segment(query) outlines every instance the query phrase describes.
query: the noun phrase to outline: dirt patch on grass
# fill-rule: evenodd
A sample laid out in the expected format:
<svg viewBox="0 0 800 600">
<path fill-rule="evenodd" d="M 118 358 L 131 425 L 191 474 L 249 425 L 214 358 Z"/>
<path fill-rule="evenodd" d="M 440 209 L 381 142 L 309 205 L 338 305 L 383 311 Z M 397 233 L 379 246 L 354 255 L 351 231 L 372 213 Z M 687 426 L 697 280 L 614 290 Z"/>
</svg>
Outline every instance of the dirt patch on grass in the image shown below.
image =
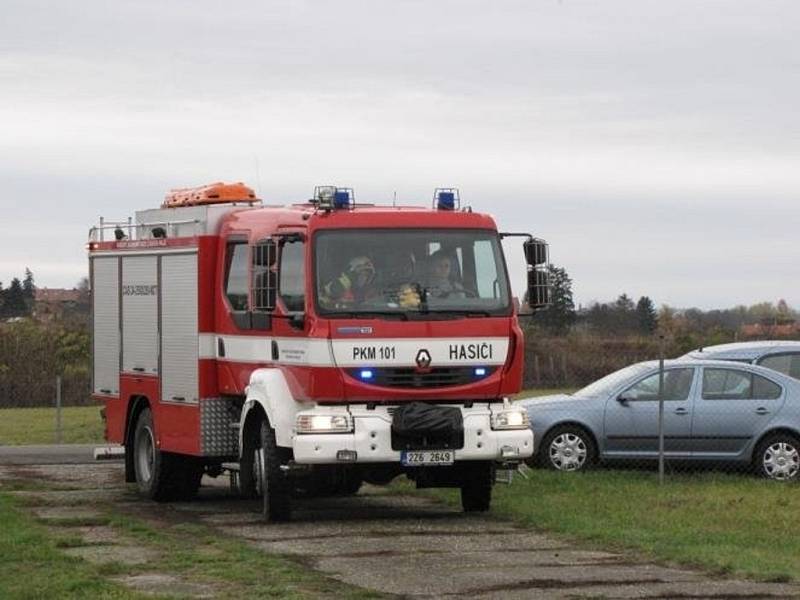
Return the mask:
<svg viewBox="0 0 800 600">
<path fill-rule="evenodd" d="M 116 563 L 124 565 L 143 565 L 156 560 L 160 554 L 156 551 L 142 546 L 125 545 L 127 546 L 109 545 L 88 545 L 64 549 L 64 552 L 68 555 L 81 558 L 91 563 L 103 565 L 112 563 Z"/>
<path fill-rule="evenodd" d="M 213 587 L 209 585 L 185 581 L 173 575 L 160 573 L 150 573 L 112 578 L 113 580 L 135 590 L 146 594 L 184 597 L 204 599 L 215 597 L 215 592 Z"/>
</svg>

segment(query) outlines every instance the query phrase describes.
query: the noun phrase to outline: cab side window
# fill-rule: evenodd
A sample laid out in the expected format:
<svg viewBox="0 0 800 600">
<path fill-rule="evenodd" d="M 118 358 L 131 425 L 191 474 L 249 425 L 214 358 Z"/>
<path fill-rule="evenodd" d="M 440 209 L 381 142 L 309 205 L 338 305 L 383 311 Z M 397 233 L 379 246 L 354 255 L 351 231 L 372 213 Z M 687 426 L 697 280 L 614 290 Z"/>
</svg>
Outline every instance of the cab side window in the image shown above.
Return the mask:
<svg viewBox="0 0 800 600">
<path fill-rule="evenodd" d="M 249 307 L 249 249 L 246 241 L 232 241 L 227 244 L 226 253 L 225 294 L 233 311 L 247 311 Z"/>
<path fill-rule="evenodd" d="M 305 268 L 305 245 L 303 241 L 297 240 L 283 244 L 281 252 L 279 278 L 279 294 L 288 312 L 300 312 L 305 310 L 305 289 L 306 285 Z"/>
</svg>

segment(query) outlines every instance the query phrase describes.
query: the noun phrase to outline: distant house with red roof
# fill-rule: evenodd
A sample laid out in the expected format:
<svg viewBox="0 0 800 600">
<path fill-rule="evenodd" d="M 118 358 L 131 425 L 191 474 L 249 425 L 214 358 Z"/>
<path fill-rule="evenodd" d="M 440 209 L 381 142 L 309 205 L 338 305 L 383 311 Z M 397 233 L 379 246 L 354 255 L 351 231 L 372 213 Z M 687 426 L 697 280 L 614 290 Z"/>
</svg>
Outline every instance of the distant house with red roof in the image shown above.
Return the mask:
<svg viewBox="0 0 800 600">
<path fill-rule="evenodd" d="M 63 317 L 64 313 L 68 311 L 77 309 L 81 304 L 86 302 L 85 297 L 85 293 L 77 289 L 37 288 L 35 290 L 33 314 L 32 315 L 36 320 L 43 321 L 47 321 Z"/>
</svg>

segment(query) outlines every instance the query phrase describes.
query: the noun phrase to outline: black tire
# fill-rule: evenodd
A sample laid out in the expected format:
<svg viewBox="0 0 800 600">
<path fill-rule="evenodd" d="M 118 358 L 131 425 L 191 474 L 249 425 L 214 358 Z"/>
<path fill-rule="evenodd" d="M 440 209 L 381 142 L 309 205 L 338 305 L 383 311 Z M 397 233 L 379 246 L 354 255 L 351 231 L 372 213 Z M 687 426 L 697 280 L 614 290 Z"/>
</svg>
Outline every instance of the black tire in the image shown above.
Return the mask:
<svg viewBox="0 0 800 600">
<path fill-rule="evenodd" d="M 260 427 L 259 446 L 257 450 L 255 463 L 257 467 L 258 480 L 257 487 L 261 497 L 261 510 L 264 520 L 268 522 L 277 522 L 288 521 L 291 516 L 291 486 L 288 478 L 281 468 L 281 452 L 276 443 L 275 434 L 267 421 L 263 420 Z"/>
<path fill-rule="evenodd" d="M 203 463 L 197 458 L 163 452 L 157 449 L 152 413 L 149 408 L 144 408 L 139 414 L 134 431 L 133 452 L 133 463 L 136 483 L 139 491 L 143 496 L 160 502 L 176 500 L 188 500 L 195 496 L 199 488 L 204 468 Z"/>
<path fill-rule="evenodd" d="M 574 425 L 556 427 L 545 435 L 534 459 L 535 465 L 553 470 L 568 472 L 575 472 L 585 470 L 594 466 L 597 461 L 597 449 L 592 437 L 584 428 Z"/>
<path fill-rule="evenodd" d="M 339 481 L 337 487 L 337 493 L 346 496 L 351 496 L 357 494 L 361 487 L 363 482 L 363 480 L 359 473 L 352 469 L 344 468 L 339 475 Z"/>
<path fill-rule="evenodd" d="M 754 455 L 753 463 L 756 471 L 761 477 L 777 481 L 797 481 L 800 477 L 800 440 L 795 436 L 785 433 L 775 433 L 767 436 L 758 446 Z"/>
<path fill-rule="evenodd" d="M 157 448 L 152 414 L 149 408 L 144 408 L 139 414 L 135 425 L 133 445 L 133 460 L 136 484 L 139 491 L 145 497 L 158 501 L 164 501 L 170 499 L 172 489 L 167 484 L 169 467 L 168 469 L 169 458 Z"/>
<path fill-rule="evenodd" d="M 170 463 L 170 470 L 172 475 L 173 485 L 172 499 L 177 500 L 191 500 L 196 496 L 201 484 L 202 477 L 205 470 L 204 465 L 201 460 L 194 457 L 169 454 L 167 456 Z"/>
<path fill-rule="evenodd" d="M 489 510 L 491 503 L 492 490 L 494 483 L 494 469 L 492 463 L 478 463 L 467 473 L 461 486 L 461 502 L 464 512 L 485 512 Z"/>
<path fill-rule="evenodd" d="M 253 428 L 248 428 L 243 437 L 243 443 L 242 454 L 239 464 L 238 485 L 241 496 L 248 499 L 254 499 L 258 497 L 258 476 L 255 470 L 255 454 L 260 446 L 260 426 Z"/>
</svg>

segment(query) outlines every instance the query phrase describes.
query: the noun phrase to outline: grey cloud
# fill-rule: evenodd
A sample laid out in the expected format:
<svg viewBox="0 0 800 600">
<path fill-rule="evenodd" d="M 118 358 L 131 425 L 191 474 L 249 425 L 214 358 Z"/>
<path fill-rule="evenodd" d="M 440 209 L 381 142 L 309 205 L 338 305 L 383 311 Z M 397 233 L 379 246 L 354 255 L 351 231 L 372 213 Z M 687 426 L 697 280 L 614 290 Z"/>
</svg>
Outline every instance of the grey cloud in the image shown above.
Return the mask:
<svg viewBox="0 0 800 600">
<path fill-rule="evenodd" d="M 11 277 L 15 261 L 29 260 L 54 284 L 72 284 L 84 270 L 84 232 L 98 215 L 123 216 L 160 201 L 165 189 L 220 179 L 249 180 L 271 203 L 304 199 L 316 183 L 335 182 L 356 186 L 359 199 L 389 201 L 396 190 L 403 201 L 427 204 L 436 185 L 459 185 L 477 209 L 490 208 L 503 226 L 530 229 L 553 242 L 553 257 L 575 276 L 579 301 L 641 290 L 662 303 L 711 305 L 783 297 L 798 305 L 795 193 L 799 186 L 800 122 L 796 118 L 800 10 L 794 2 L 522 2 L 436 1 L 243 2 L 225 6 L 212 2 L 77 2 L 6 1 L 0 33 L 0 179 L 9 192 L 0 201 L 10 223 L 36 220 L 49 243 L 20 250 L 18 233 L 1 240 L 0 281 Z"/>
</svg>

